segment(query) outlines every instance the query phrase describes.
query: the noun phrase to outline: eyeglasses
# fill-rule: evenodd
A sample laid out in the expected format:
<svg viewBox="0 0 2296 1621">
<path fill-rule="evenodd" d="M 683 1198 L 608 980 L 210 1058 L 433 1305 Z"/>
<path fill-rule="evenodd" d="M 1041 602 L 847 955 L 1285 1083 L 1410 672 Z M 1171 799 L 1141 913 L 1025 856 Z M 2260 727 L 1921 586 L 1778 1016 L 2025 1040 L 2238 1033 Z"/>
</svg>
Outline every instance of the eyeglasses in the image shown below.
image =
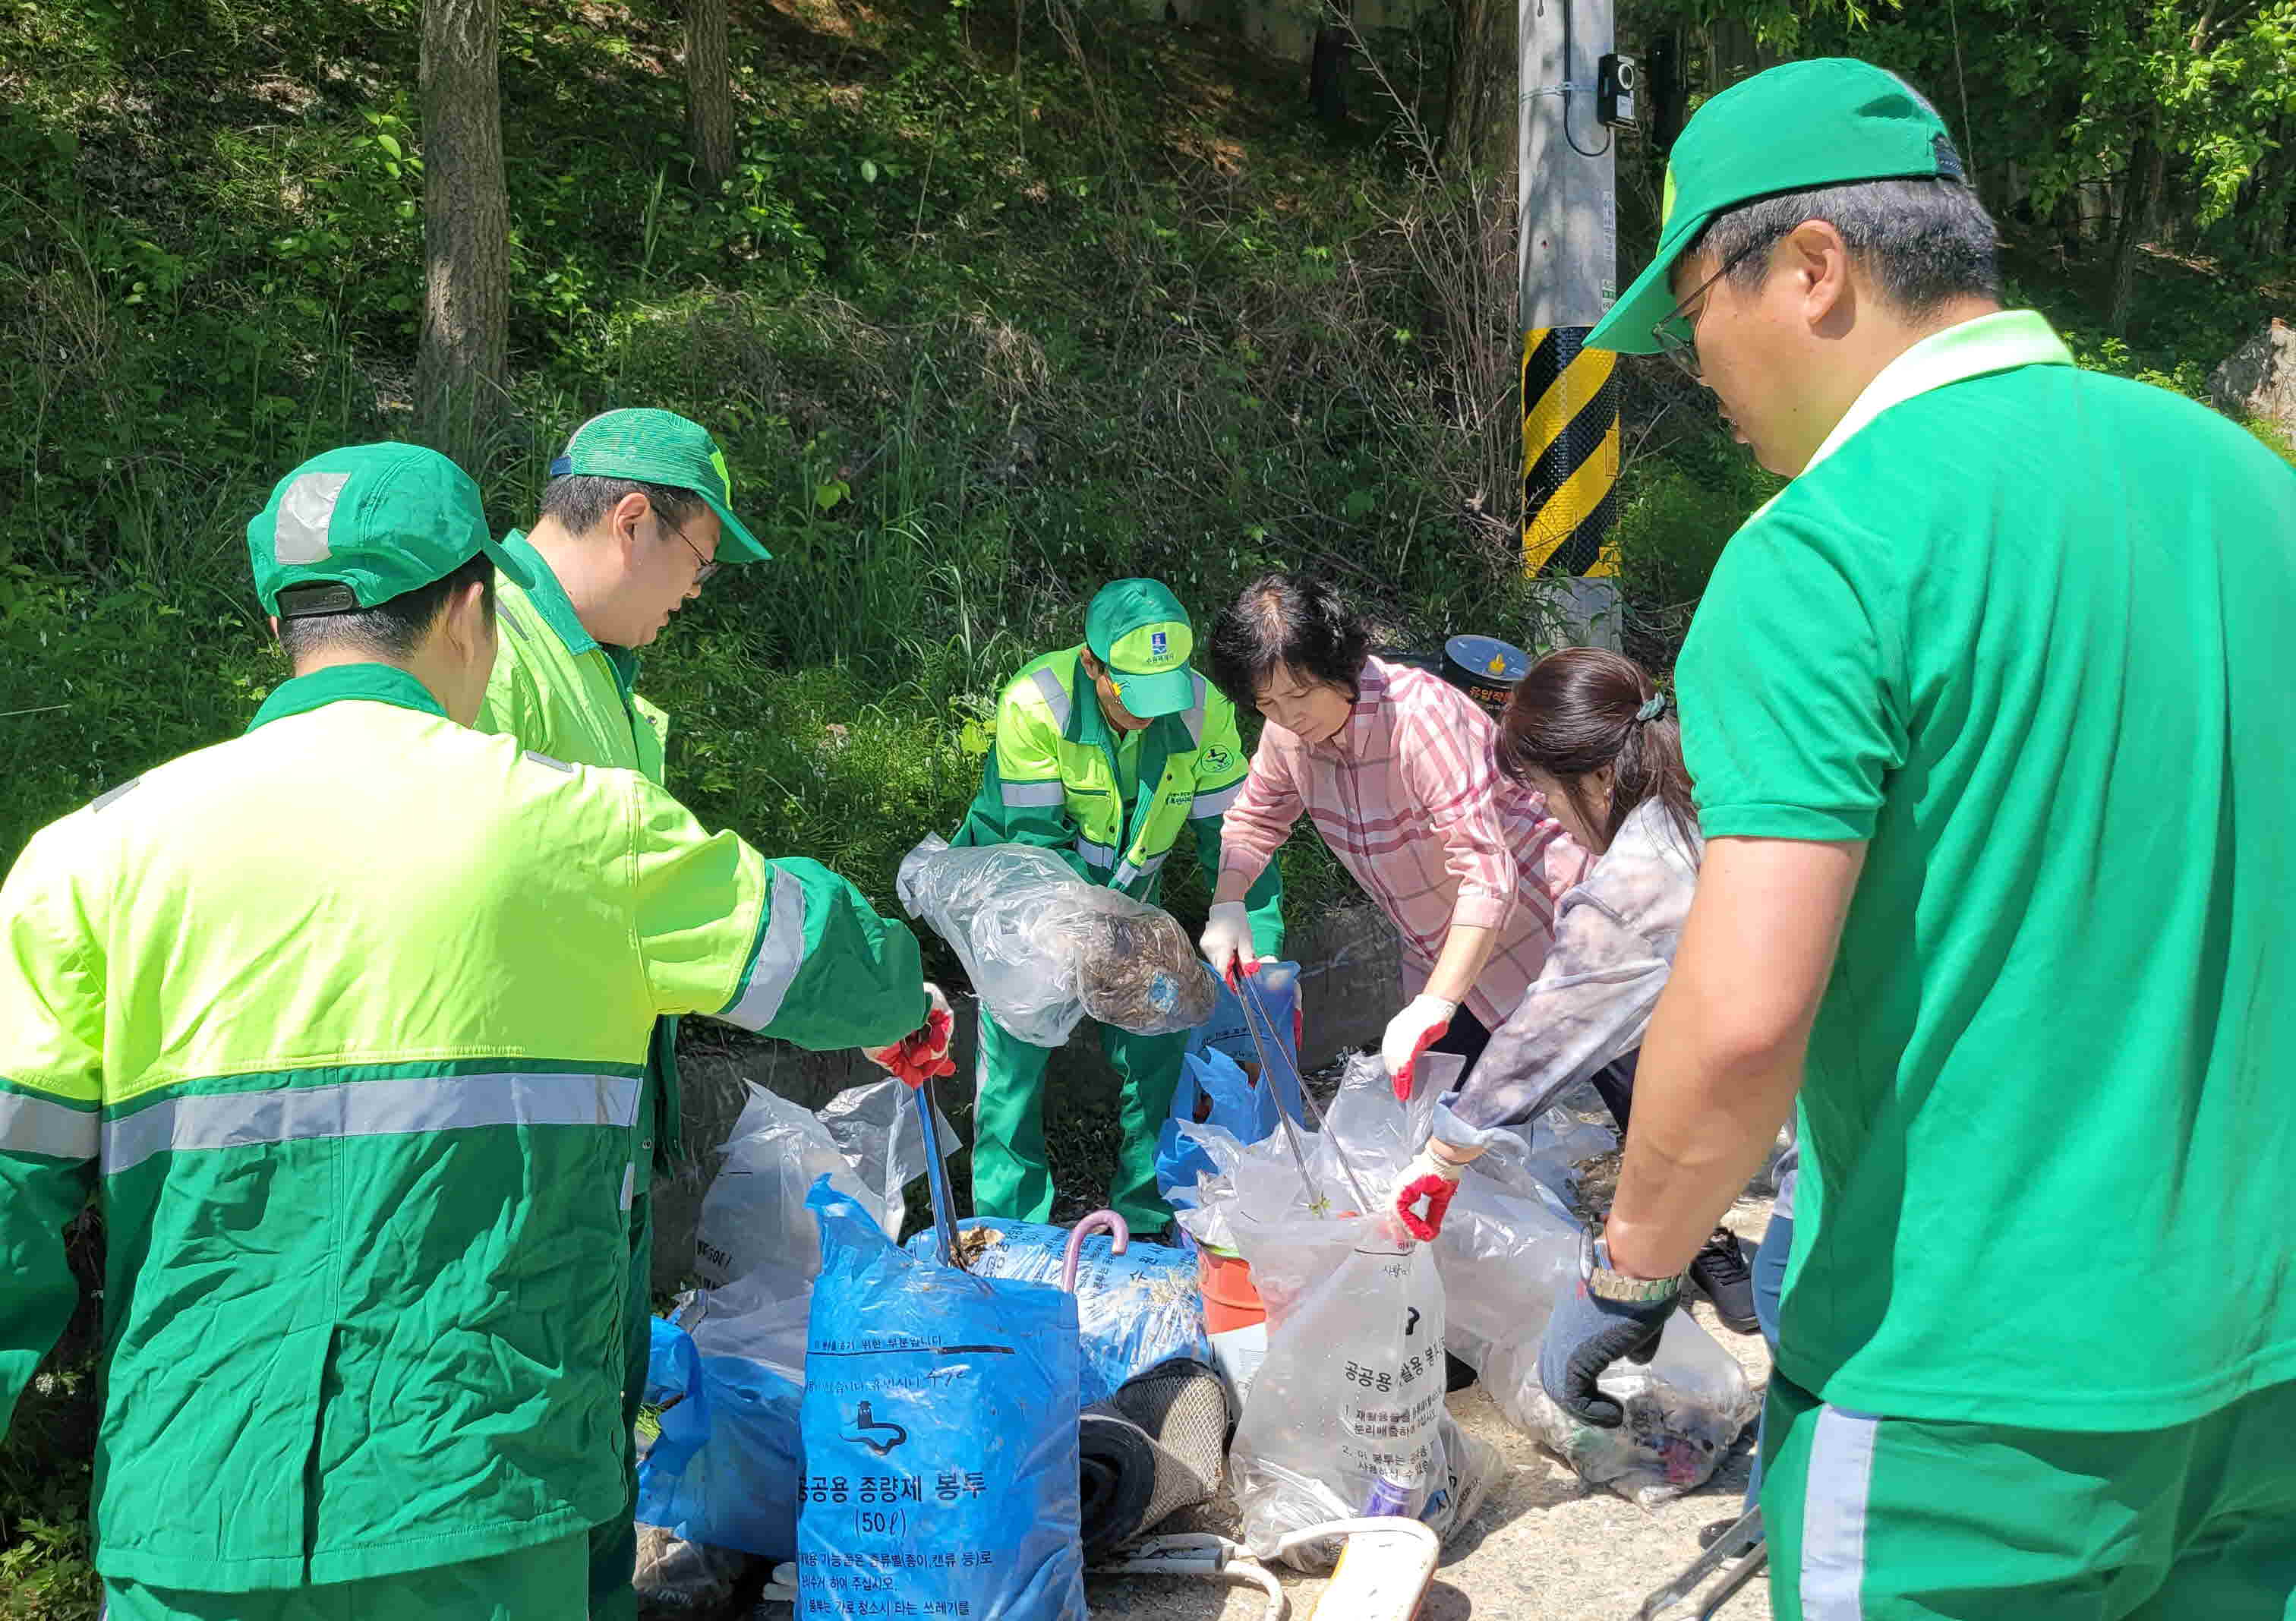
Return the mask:
<svg viewBox="0 0 2296 1621">
<path fill-rule="evenodd" d="M 1696 321 L 1702 313 L 1702 301 L 1712 286 L 1755 252 L 1773 246 L 1777 239 L 1774 238 L 1747 242 L 1650 330 L 1658 351 L 1693 381 L 1702 382 L 1702 369 L 1695 347 Z"/>
<path fill-rule="evenodd" d="M 718 570 L 720 565 L 716 561 L 704 556 L 677 525 L 670 520 L 657 509 L 654 514 L 660 525 L 678 537 L 696 559 L 697 568 L 693 582 L 697 587 L 707 582 Z"/>
</svg>

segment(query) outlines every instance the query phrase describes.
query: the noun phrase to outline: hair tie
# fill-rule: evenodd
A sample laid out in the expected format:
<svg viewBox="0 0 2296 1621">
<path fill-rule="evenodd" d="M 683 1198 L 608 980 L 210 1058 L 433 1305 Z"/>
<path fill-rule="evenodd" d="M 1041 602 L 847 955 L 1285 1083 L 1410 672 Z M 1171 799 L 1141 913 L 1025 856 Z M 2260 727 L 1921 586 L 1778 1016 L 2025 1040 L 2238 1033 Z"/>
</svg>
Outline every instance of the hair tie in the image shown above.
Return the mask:
<svg viewBox="0 0 2296 1621">
<path fill-rule="evenodd" d="M 1636 718 L 1638 722 L 1646 723 L 1658 719 L 1664 714 L 1668 706 L 1668 700 L 1664 692 L 1654 694 L 1638 708 Z"/>
</svg>

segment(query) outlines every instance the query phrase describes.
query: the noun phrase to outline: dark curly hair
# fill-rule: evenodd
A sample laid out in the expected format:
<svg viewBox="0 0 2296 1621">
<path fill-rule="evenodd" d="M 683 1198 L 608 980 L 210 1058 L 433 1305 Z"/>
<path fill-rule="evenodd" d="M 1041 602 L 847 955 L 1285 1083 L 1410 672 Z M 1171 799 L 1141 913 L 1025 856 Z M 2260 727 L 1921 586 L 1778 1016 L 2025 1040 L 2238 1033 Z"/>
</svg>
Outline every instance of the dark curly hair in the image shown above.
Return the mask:
<svg viewBox="0 0 2296 1621">
<path fill-rule="evenodd" d="M 1367 626 L 1333 586 L 1322 580 L 1274 572 L 1251 582 L 1219 616 L 1211 628 L 1207 661 L 1211 682 L 1240 708 L 1256 708 L 1260 690 L 1275 670 L 1287 667 L 1301 675 L 1341 688 L 1354 697 L 1372 640 Z"/>
</svg>

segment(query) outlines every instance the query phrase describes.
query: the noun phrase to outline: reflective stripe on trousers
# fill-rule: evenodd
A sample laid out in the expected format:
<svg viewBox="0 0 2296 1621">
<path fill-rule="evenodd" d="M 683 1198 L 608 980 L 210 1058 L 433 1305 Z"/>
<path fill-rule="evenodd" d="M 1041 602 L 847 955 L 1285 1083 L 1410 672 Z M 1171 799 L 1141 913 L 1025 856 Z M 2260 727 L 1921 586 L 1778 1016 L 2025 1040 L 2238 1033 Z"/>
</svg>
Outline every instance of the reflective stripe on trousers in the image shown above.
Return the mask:
<svg viewBox="0 0 2296 1621">
<path fill-rule="evenodd" d="M 1808 1462 L 1804 1496 L 1799 1592 L 1805 1621 L 1862 1621 L 1867 1516 L 1879 1418 L 1827 1404 L 1818 1411 Z"/>
</svg>

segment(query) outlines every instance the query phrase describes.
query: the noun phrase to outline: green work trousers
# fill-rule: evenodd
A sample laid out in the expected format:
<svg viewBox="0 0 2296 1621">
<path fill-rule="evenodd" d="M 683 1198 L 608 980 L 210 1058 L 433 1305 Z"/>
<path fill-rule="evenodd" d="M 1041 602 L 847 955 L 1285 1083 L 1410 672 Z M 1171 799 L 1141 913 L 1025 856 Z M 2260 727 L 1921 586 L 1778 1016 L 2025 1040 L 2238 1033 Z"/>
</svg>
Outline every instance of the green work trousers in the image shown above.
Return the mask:
<svg viewBox="0 0 2296 1621">
<path fill-rule="evenodd" d="M 1027 1043 L 1004 1031 L 984 1011 L 980 1019 L 972 1159 L 975 1215 L 1048 1223 L 1054 1196 L 1043 1131 L 1042 1093 L 1050 1050 Z M 1180 1075 L 1188 1033 L 1144 1037 L 1102 1024 L 1102 1048 L 1123 1081 L 1119 1121 L 1120 1142 L 1109 1203 L 1134 1229 L 1151 1236 L 1168 1224 L 1172 1214 L 1157 1192 L 1154 1153 Z"/>
<path fill-rule="evenodd" d="M 104 1621 L 580 1621 L 586 1605 L 586 1536 L 578 1532 L 530 1549 L 392 1576 L 288 1589 L 219 1592 L 153 1586 L 129 1580 L 106 1581 Z"/>
<path fill-rule="evenodd" d="M 651 1347 L 651 1196 L 642 1192 L 634 1199 L 631 1216 L 627 1304 L 625 1314 L 626 1353 L 623 1434 L 628 1446 L 624 1510 L 616 1519 L 594 1527 L 589 1534 L 588 1616 L 591 1621 L 636 1621 L 637 1602 L 633 1584 L 636 1549 L 635 1519 L 637 1492 L 634 1429 L 645 1386 Z"/>
<path fill-rule="evenodd" d="M 2272 1387 L 2186 1425 L 2134 1432 L 2066 1432 L 1875 1417 L 1833 1407 L 1774 1375 L 1766 1415 L 1762 1505 L 1770 1555 L 1774 1621 L 2296 1621 L 2296 1383 Z"/>
</svg>

